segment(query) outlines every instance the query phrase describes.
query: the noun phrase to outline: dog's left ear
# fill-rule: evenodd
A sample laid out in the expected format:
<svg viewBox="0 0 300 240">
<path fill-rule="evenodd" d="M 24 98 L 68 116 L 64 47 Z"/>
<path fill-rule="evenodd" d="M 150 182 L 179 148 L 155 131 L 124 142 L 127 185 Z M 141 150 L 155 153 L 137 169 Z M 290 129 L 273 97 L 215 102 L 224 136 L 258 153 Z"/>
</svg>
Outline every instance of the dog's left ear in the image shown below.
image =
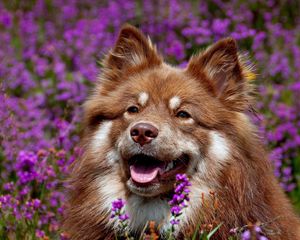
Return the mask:
<svg viewBox="0 0 300 240">
<path fill-rule="evenodd" d="M 114 47 L 110 53 L 107 56 L 103 65 L 109 69 L 122 71 L 134 67 L 148 67 L 161 64 L 162 63 L 162 59 L 157 52 L 156 48 L 151 42 L 149 38 L 147 39 L 143 33 L 133 26 L 128 24 L 125 24 L 120 31 L 118 38 Z"/>
<path fill-rule="evenodd" d="M 231 38 L 227 38 L 217 42 L 206 50 L 191 58 L 187 67 L 187 71 L 202 82 L 204 87 L 216 97 L 220 99 L 224 104 L 226 106 L 232 110 L 237 111 L 245 111 L 249 106 L 251 87 L 248 81 L 255 76 L 251 71 L 249 64 L 248 65 L 241 55 L 238 54 L 237 45 L 235 40 Z"/>
</svg>

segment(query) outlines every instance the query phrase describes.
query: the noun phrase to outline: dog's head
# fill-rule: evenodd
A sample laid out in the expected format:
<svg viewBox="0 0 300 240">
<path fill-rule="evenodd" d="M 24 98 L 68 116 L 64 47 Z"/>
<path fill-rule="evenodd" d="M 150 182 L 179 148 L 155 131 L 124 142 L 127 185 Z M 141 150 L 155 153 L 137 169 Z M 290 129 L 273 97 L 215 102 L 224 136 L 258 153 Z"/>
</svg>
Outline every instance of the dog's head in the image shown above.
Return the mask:
<svg viewBox="0 0 300 240">
<path fill-rule="evenodd" d="M 229 135 L 234 133 L 235 121 L 249 106 L 249 85 L 247 81 L 249 74 L 246 64 L 238 53 L 236 43 L 233 39 L 229 38 L 220 41 L 210 47 L 206 50 L 192 57 L 185 69 L 176 68 L 165 63 L 150 40 L 134 27 L 127 25 L 122 28 L 115 46 L 105 59 L 103 63 L 103 71 L 99 79 L 97 86 L 89 100 L 85 103 L 86 133 L 86 144 L 93 155 L 94 162 L 115 170 L 120 175 L 129 191 L 141 196 L 150 197 L 167 193 L 173 188 L 176 173 L 185 173 L 191 178 L 196 176 L 203 181 L 214 181 L 221 167 L 226 164 L 232 148 Z"/>
</svg>

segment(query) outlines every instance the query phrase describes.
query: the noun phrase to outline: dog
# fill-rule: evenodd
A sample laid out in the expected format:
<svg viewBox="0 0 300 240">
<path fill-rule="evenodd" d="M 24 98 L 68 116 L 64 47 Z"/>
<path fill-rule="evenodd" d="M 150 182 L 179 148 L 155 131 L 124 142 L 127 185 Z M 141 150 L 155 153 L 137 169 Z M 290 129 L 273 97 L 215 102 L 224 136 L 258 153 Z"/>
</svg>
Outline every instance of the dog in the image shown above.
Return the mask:
<svg viewBox="0 0 300 240">
<path fill-rule="evenodd" d="M 122 27 L 114 47 L 104 58 L 102 71 L 95 87 L 84 105 L 82 146 L 84 154 L 74 162 L 69 183 L 70 187 L 64 227 L 73 240 L 113 239 L 117 223 L 110 218 L 112 202 L 120 197 L 126 201 L 126 211 L 130 218 L 129 228 L 132 235 L 138 237 L 149 220 L 159 224 L 160 239 L 164 239 L 164 233 L 170 226 L 170 208 L 168 202 L 172 193 L 177 173 L 185 173 L 191 182 L 190 193 L 190 201 L 180 218 L 180 223 L 176 228 L 177 239 L 191 236 L 200 224 L 211 223 L 223 223 L 214 235 L 213 239 L 228 239 L 230 229 L 244 226 L 250 223 L 260 223 L 266 226 L 264 234 L 269 239 L 300 239 L 299 221 L 273 174 L 267 153 L 247 113 L 252 109 L 254 99 L 251 81 L 253 74 L 245 56 L 239 53 L 236 42 L 231 38 L 222 39 L 190 59 L 185 69 L 175 67 L 165 63 L 150 39 L 136 28 L 127 24 Z"/>
</svg>

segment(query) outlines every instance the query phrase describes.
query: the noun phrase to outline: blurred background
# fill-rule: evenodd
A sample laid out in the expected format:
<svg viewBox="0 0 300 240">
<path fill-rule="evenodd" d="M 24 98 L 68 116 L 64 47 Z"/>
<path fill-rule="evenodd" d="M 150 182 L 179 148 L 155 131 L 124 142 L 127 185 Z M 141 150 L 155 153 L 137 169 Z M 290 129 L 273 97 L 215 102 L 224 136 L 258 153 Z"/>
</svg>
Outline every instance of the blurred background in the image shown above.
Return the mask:
<svg viewBox="0 0 300 240">
<path fill-rule="evenodd" d="M 298 212 L 300 211 L 300 2 L 296 0 L 215 0 L 209 1 L 151 0 L 139 1 L 117 0 L 106 1 L 86 0 L 1 0 L 0 5 L 0 195 L 0 239 L 67 239 L 67 234 L 61 232 L 59 228 L 61 218 L 64 212 L 64 180 L 68 173 L 68 166 L 81 152 L 76 146 L 79 140 L 81 105 L 101 70 L 99 62 L 107 51 L 112 47 L 121 25 L 127 21 L 139 27 L 152 38 L 169 63 L 184 66 L 191 55 L 223 37 L 231 36 L 237 40 L 241 51 L 247 52 L 256 66 L 257 78 L 255 82 L 257 86 L 257 114 L 252 120 L 258 125 L 261 136 L 270 153 L 270 160 L 274 167 L 274 173 L 283 188 L 289 196 Z"/>
</svg>

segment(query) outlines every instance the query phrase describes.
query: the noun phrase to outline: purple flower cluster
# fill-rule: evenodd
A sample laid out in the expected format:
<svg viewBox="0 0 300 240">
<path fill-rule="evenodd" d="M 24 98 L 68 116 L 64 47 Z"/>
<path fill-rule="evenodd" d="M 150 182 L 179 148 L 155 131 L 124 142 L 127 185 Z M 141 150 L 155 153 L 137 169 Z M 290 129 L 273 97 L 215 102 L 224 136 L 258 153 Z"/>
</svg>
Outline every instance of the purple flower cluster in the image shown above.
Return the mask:
<svg viewBox="0 0 300 240">
<path fill-rule="evenodd" d="M 119 221 L 120 222 L 124 225 L 129 218 L 130 217 L 126 214 L 124 209 L 123 208 L 125 205 L 125 201 L 121 199 L 118 199 L 112 202 L 112 206 L 111 211 L 112 211 L 111 218 L 113 218 L 117 217 Z"/>
<path fill-rule="evenodd" d="M 230 230 L 230 234 L 233 236 L 237 237 L 238 239 L 247 240 L 255 239 L 260 240 L 268 240 L 268 238 L 264 236 L 263 231 L 260 224 L 255 224 L 253 225 L 246 225 L 242 227 L 237 227 Z"/>
<path fill-rule="evenodd" d="M 282 186 L 292 197 L 293 202 L 299 202 L 300 146 L 300 48 L 299 43 L 300 21 L 300 7 L 297 1 L 291 1 L 287 4 L 277 4 L 275 0 L 226 1 L 222 0 L 208 1 L 161 1 L 159 5 L 153 0 L 140 1 L 116 0 L 109 1 L 77 0 L 67 1 L 59 0 L 1 1 L 0 6 L 0 140 L 0 180 L 1 203 L 4 207 L 0 209 L 0 218 L 4 215 L 5 236 L 11 236 L 18 229 L 19 238 L 25 239 L 32 236 L 58 238 L 58 228 L 64 209 L 63 181 L 68 173 L 69 166 L 80 153 L 80 149 L 74 147 L 79 142 L 79 125 L 81 114 L 80 106 L 101 69 L 98 65 L 99 60 L 113 45 L 121 25 L 126 21 L 140 26 L 143 31 L 151 36 L 169 63 L 185 66 L 191 54 L 223 37 L 231 36 L 237 39 L 241 49 L 249 52 L 257 64 L 257 68 L 260 78 L 257 82 L 259 91 L 258 117 L 253 120 L 259 125 L 261 134 L 271 151 L 270 158 L 274 166 L 274 173 L 278 178 Z M 38 199 L 41 205 L 37 209 L 29 205 L 34 199 Z M 173 214 L 179 213 L 181 209 L 174 207 Z M 66 238 L 65 232 L 60 238 Z"/>
<path fill-rule="evenodd" d="M 36 155 L 32 152 L 20 151 L 14 168 L 19 170 L 16 173 L 16 181 L 7 182 L 3 184 L 2 196 L 0 194 L 0 215 L 5 223 L 5 227 L 7 234 L 12 235 L 17 231 L 21 232 L 17 234 L 33 234 L 38 238 L 54 236 L 58 234 L 59 222 L 64 210 L 62 203 L 64 202 L 64 195 L 62 191 L 58 189 L 60 178 L 59 174 L 64 168 L 58 166 L 58 161 L 62 161 L 62 151 L 57 152 L 53 149 L 48 151 L 40 150 Z"/>
<path fill-rule="evenodd" d="M 30 152 L 20 151 L 15 167 L 15 168 L 17 171 L 17 175 L 19 180 L 19 184 L 22 185 L 24 185 L 32 181 L 37 178 L 38 180 L 38 174 L 35 168 L 35 167 L 37 164 L 38 157 L 32 152 Z"/>
<path fill-rule="evenodd" d="M 187 174 L 177 174 L 176 177 L 176 181 L 175 185 L 174 194 L 172 198 L 169 202 L 171 209 L 171 214 L 172 216 L 170 222 L 172 226 L 177 225 L 178 225 L 180 221 L 179 217 L 182 213 L 182 210 L 188 206 L 187 203 L 189 200 L 189 194 L 190 190 L 187 188 L 192 185 L 191 184 L 188 179 L 186 175 Z"/>
<path fill-rule="evenodd" d="M 268 238 L 264 236 L 263 236 L 261 227 L 257 226 L 254 226 L 252 233 L 249 229 L 248 229 L 244 231 L 241 235 L 241 239 L 244 240 L 249 240 L 253 239 L 262 240 L 268 240 Z"/>
<path fill-rule="evenodd" d="M 180 222 L 179 216 L 181 215 L 184 208 L 188 207 L 187 203 L 189 200 L 189 194 L 190 190 L 187 188 L 192 185 L 187 178 L 186 174 L 176 174 L 176 180 L 174 188 L 174 193 L 171 200 L 169 202 L 171 208 L 170 210 L 171 214 L 171 218 L 170 222 L 171 224 L 170 235 L 174 232 L 176 224 L 177 226 Z M 125 201 L 121 199 L 118 199 L 112 202 L 111 215 L 112 220 L 117 218 L 120 229 L 121 234 L 126 233 L 127 229 L 129 216 L 125 212 L 124 208 L 125 204 Z"/>
<path fill-rule="evenodd" d="M 129 216 L 126 214 L 124 206 L 125 206 L 125 201 L 120 198 L 112 202 L 111 215 L 111 219 L 117 220 L 116 221 L 118 225 L 117 236 L 122 236 L 129 240 L 131 239 L 129 236 L 129 231 L 128 227 L 129 223 Z"/>
</svg>

